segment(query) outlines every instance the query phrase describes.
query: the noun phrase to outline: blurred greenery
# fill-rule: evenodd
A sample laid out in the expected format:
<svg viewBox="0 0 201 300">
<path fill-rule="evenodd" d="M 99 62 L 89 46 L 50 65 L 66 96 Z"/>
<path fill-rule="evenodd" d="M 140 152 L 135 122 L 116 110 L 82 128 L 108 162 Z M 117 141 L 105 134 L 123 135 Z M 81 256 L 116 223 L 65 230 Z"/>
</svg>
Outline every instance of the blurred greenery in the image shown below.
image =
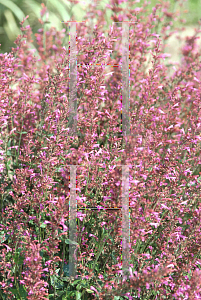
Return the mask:
<svg viewBox="0 0 201 300">
<path fill-rule="evenodd" d="M 82 21 L 85 15 L 88 10 L 88 6 L 94 3 L 97 10 L 99 9 L 104 10 L 107 3 L 111 2 L 111 0 L 82 0 L 84 1 L 76 0 L 33 0 L 0 0 L 0 53 L 11 52 L 13 46 L 15 47 L 14 41 L 20 33 L 20 23 L 25 16 L 29 15 L 29 18 L 25 21 L 24 25 L 30 25 L 33 31 L 33 47 L 36 48 L 35 38 L 34 34 L 36 34 L 41 25 L 37 19 L 42 17 L 40 16 L 41 4 L 44 3 L 48 9 L 50 24 L 46 24 L 46 29 L 52 26 L 56 27 L 57 30 L 61 30 L 62 28 L 66 28 L 66 25 L 59 22 L 70 20 L 73 18 L 78 21 Z M 186 19 L 186 25 L 193 25 L 197 24 L 200 18 L 201 6 L 200 0 L 184 0 L 184 5 L 181 9 L 179 5 L 178 0 L 169 0 L 170 6 L 171 11 L 181 10 L 181 17 Z M 147 14 L 151 12 L 153 6 L 160 2 L 160 0 L 150 0 L 147 12 Z M 105 18 L 107 21 L 107 27 L 113 22 L 110 18 L 112 12 L 107 8 Z M 137 3 L 133 3 L 133 8 L 140 7 L 146 2 L 141 0 Z M 119 6 L 125 7 L 127 5 L 126 1 Z M 185 13 L 184 10 L 190 11 Z M 176 22 L 175 25 L 179 25 Z"/>
</svg>

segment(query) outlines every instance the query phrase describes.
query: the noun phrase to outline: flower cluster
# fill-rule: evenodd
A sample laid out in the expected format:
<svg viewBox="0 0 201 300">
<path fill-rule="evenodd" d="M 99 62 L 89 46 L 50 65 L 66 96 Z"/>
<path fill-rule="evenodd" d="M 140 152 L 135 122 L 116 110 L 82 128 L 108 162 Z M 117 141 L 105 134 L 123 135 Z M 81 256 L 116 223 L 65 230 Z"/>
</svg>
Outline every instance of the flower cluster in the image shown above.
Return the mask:
<svg viewBox="0 0 201 300">
<path fill-rule="evenodd" d="M 78 208 L 97 207 L 98 211 L 78 212 L 78 237 L 79 241 L 78 270 L 81 277 L 88 280 L 89 288 L 83 289 L 83 293 L 89 292 L 88 299 L 103 299 L 107 294 L 132 296 L 137 290 L 137 296 L 143 299 L 159 295 L 179 299 L 183 296 L 193 299 L 201 299 L 201 287 L 199 279 L 200 249 L 200 143 L 200 127 L 201 123 L 200 102 L 201 87 L 199 51 L 196 47 L 196 35 L 187 41 L 182 51 L 184 61 L 170 78 L 168 68 L 162 62 L 168 55 L 163 53 L 164 47 L 163 43 L 173 32 L 166 32 L 174 23 L 168 20 L 178 17 L 168 12 L 167 3 L 156 4 L 148 18 L 142 17 L 146 4 L 137 9 L 119 7 L 121 1 L 115 0 L 109 4 L 113 22 L 122 22 L 126 18 L 131 22 L 129 34 L 130 52 L 130 136 L 121 135 L 121 76 L 122 50 L 119 40 L 123 29 L 114 23 L 106 33 L 101 29 L 104 22 L 103 12 L 99 11 L 97 23 L 93 29 L 90 41 L 85 38 L 89 29 L 85 23 L 77 23 L 77 120 L 77 136 L 70 136 L 68 124 L 70 117 L 69 88 L 70 82 L 68 53 L 62 42 L 68 31 L 57 32 L 53 26 L 45 33 L 42 18 L 40 22 L 42 27 L 35 36 L 38 56 L 28 47 L 32 39 L 31 27 L 21 27 L 22 35 L 18 37 L 10 54 L 0 54 L 0 107 L 1 149 L 3 166 L 0 189 L 2 214 L 0 225 L 1 229 L 0 292 L 6 294 L 7 299 L 12 299 L 12 294 L 25 295 L 29 299 L 46 299 L 53 286 L 55 300 L 59 289 L 67 290 L 66 281 L 58 282 L 67 277 L 66 264 L 68 257 L 69 204 L 71 187 L 70 166 L 76 165 L 77 197 Z M 130 219 L 130 249 L 131 259 L 129 280 L 117 284 L 114 278 L 121 268 L 121 212 L 111 210 L 121 206 L 122 187 L 121 182 L 122 169 L 125 165 L 130 166 L 129 175 L 130 189 L 129 193 Z M 145 63 L 147 52 L 152 54 L 152 68 L 146 73 Z M 159 36 L 154 29 L 166 20 Z M 117 259 L 116 264 L 111 260 L 115 251 Z M 163 13 L 162 18 L 157 15 L 159 8 Z M 40 15 L 44 15 L 45 5 Z M 109 234 L 102 238 L 105 231 Z M 100 207 L 109 210 L 100 211 Z"/>
</svg>

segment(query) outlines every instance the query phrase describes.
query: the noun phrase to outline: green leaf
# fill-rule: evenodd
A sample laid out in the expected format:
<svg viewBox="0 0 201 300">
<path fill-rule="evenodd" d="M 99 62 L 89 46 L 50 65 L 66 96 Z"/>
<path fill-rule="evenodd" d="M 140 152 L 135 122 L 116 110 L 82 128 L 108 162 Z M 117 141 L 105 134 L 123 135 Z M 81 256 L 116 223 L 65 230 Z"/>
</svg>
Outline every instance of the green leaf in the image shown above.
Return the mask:
<svg viewBox="0 0 201 300">
<path fill-rule="evenodd" d="M 4 238 L 3 235 L 4 237 L 4 231 L 2 231 L 0 235 L 0 239 L 1 243 L 5 242 L 7 239 L 8 241 L 8 239 L 10 235 L 6 234 Z"/>
<path fill-rule="evenodd" d="M 12 156 L 11 151 L 12 150 L 7 150 L 6 155 L 8 156 Z M 11 163 L 10 161 L 9 164 Z"/>
<path fill-rule="evenodd" d="M 83 279 L 80 283 L 81 286 L 85 288 L 87 288 L 85 287 L 89 284 Z"/>
<path fill-rule="evenodd" d="M 75 242 L 68 239 L 66 239 L 65 242 L 67 244 L 79 245 L 79 244 Z"/>
<path fill-rule="evenodd" d="M 26 300 L 27 298 L 28 293 L 27 292 L 24 286 L 21 285 L 19 288 L 19 293 L 18 293 L 17 289 L 13 288 L 10 288 L 9 291 L 11 291 L 14 295 L 18 296 L 15 298 L 18 300 L 22 299 L 20 300 Z M 18 294 L 20 293 L 20 295 Z"/>
<path fill-rule="evenodd" d="M 58 300 L 62 300 L 66 298 L 63 298 L 63 295 L 66 294 L 66 291 L 57 291 L 57 294 L 60 296 L 55 299 Z"/>
<path fill-rule="evenodd" d="M 18 293 L 17 289 L 10 288 L 9 290 L 15 295 L 18 295 Z"/>
<path fill-rule="evenodd" d="M 54 136 L 54 134 L 47 134 L 48 137 Z"/>
<path fill-rule="evenodd" d="M 201 177 L 198 177 L 197 180 L 200 184 L 201 181 Z"/>
<path fill-rule="evenodd" d="M 120 160 L 122 159 L 119 158 L 115 159 L 115 161 L 122 161 Z"/>
<path fill-rule="evenodd" d="M 74 282 L 70 285 L 74 286 L 76 286 L 74 285 L 81 283 L 79 282 L 83 280 L 81 279 L 78 279 L 74 280 Z"/>
<path fill-rule="evenodd" d="M 71 299 L 71 297 L 70 299 L 71 295 L 73 298 L 72 299 L 74 299 L 75 293 L 75 291 L 69 291 L 68 294 L 68 298 L 64 298 L 64 300 Z M 53 294 L 53 296 L 54 296 L 54 295 Z"/>
<path fill-rule="evenodd" d="M 22 265 L 24 261 L 25 256 L 24 255 L 20 255 L 20 254 L 22 250 L 22 248 L 21 250 L 19 247 L 18 252 L 16 252 L 14 256 L 14 260 L 17 266 L 18 265 Z"/>
<path fill-rule="evenodd" d="M 49 0 L 54 7 L 54 9 L 56 9 L 59 13 L 61 15 L 62 19 L 61 21 L 66 21 L 70 20 L 70 15 L 67 10 L 67 6 L 66 8 L 67 5 L 69 10 L 71 9 L 71 6 L 70 8 L 71 4 L 67 2 L 66 1 L 64 6 L 60 1 L 55 2 L 55 0 Z"/>
<path fill-rule="evenodd" d="M 27 296 L 28 294 L 25 287 L 26 286 L 20 285 L 19 289 L 21 297 L 21 299 L 25 299 L 23 300 L 27 299 Z"/>
<path fill-rule="evenodd" d="M 4 15 L 7 21 L 7 25 L 8 29 L 6 30 L 7 32 L 7 34 L 12 41 L 14 35 L 14 39 L 15 37 L 16 36 L 20 34 L 20 30 L 17 25 L 14 17 L 12 12 L 8 9 L 6 9 L 4 13 Z"/>
<path fill-rule="evenodd" d="M 85 290 L 89 293 L 93 293 L 95 292 L 89 289 L 87 289 Z"/>
<path fill-rule="evenodd" d="M 95 196 L 95 194 L 94 193 L 90 193 L 89 196 L 90 198 L 94 198 Z"/>
<path fill-rule="evenodd" d="M 41 5 L 35 1 L 30 0 L 26 2 L 27 6 L 29 6 L 30 10 L 31 11 L 35 14 L 37 18 L 40 18 L 40 15 Z"/>
<path fill-rule="evenodd" d="M 7 7 L 8 9 L 12 11 L 15 16 L 17 17 L 20 22 L 22 21 L 25 16 L 23 12 L 13 1 L 8 0 L 4 1 L 6 0 L 0 0 L 0 4 L 2 4 L 2 5 Z M 27 22 L 29 24 L 27 20 L 24 22 Z"/>
<path fill-rule="evenodd" d="M 76 300 L 81 300 L 81 294 L 82 296 L 81 292 L 77 291 L 76 294 Z"/>
<path fill-rule="evenodd" d="M 55 284 L 55 288 L 58 289 L 62 289 L 64 285 L 64 284 L 56 275 L 52 275 L 51 277 L 50 275 L 51 285 L 54 286 Z"/>
<path fill-rule="evenodd" d="M 55 171 L 56 172 L 58 173 L 61 172 L 62 168 L 61 167 L 65 165 L 63 165 L 61 166 L 56 168 Z"/>
<path fill-rule="evenodd" d="M 47 224 L 43 223 L 39 226 L 42 228 L 46 228 Z"/>
<path fill-rule="evenodd" d="M 7 144 L 7 146 L 8 149 L 11 147 L 13 146 L 11 145 L 13 141 L 13 139 L 10 137 L 14 136 L 13 137 L 15 136 L 15 132 L 14 132 L 9 136 L 9 140 Z M 15 141 L 16 140 L 14 140 L 14 141 Z"/>
</svg>

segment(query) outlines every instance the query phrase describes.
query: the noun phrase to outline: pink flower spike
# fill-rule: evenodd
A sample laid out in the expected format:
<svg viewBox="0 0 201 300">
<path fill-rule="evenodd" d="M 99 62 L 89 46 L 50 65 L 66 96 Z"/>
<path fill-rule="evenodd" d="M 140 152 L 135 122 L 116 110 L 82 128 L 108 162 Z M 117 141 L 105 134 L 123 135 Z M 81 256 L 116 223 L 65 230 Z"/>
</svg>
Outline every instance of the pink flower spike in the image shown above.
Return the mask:
<svg viewBox="0 0 201 300">
<path fill-rule="evenodd" d="M 166 209 L 171 210 L 170 208 L 163 204 L 161 204 L 161 208 L 162 207 Z"/>
<path fill-rule="evenodd" d="M 5 246 L 6 246 L 7 250 L 8 251 L 6 252 L 11 251 L 13 250 L 8 246 L 5 244 L 1 244 Z"/>
<path fill-rule="evenodd" d="M 98 294 L 98 291 L 92 286 L 90 286 L 90 289 L 94 291 Z"/>
<path fill-rule="evenodd" d="M 165 114 L 161 109 L 158 109 L 160 113 Z"/>
</svg>

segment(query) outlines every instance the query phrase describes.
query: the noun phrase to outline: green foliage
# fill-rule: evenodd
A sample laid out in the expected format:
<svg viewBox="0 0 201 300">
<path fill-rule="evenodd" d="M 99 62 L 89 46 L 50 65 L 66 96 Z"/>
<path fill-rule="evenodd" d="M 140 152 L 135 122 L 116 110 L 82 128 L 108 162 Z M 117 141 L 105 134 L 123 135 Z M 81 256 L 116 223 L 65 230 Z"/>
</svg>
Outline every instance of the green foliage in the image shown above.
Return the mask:
<svg viewBox="0 0 201 300">
<path fill-rule="evenodd" d="M 14 288 L 10 288 L 9 291 L 11 291 L 16 298 L 14 299 L 21 300 L 26 300 L 28 295 L 28 294 L 25 287 L 21 285 L 20 285 L 19 289 Z"/>
<path fill-rule="evenodd" d="M 1 53 L 10 52 L 12 47 L 15 47 L 14 42 L 16 38 L 20 33 L 20 24 L 19 24 L 26 15 L 29 15 L 29 19 L 25 21 L 25 25 L 30 25 L 33 29 L 33 33 L 36 33 L 39 25 L 37 19 L 41 17 L 40 15 L 41 5 L 41 0 L 28 0 L 30 1 L 22 0 L 0 0 L 0 33 Z M 65 25 L 61 24 L 61 21 L 66 20 L 64 21 L 70 20 L 73 15 L 75 19 L 79 21 L 83 20 L 83 18 L 88 8 L 91 1 L 87 0 L 85 4 L 79 0 L 77 4 L 73 4 L 72 2 L 63 0 L 47 0 L 43 3 L 48 6 L 49 17 L 50 25 L 52 24 L 57 30 L 61 30 L 62 28 L 66 28 Z M 189 14 L 182 13 L 182 17 L 187 19 L 187 24 L 197 24 L 200 14 L 200 6 L 198 0 L 188 0 L 185 6 L 189 10 Z M 107 27 L 113 23 L 110 18 L 112 14 L 111 10 L 107 9 L 105 13 L 105 19 L 107 23 Z M 109 0 L 98 1 L 97 9 L 101 9 L 103 11 L 105 8 L 106 3 L 109 3 Z M 153 6 L 154 6 L 159 2 L 156 0 L 151 0 L 147 10 L 147 14 L 151 12 Z M 179 5 L 175 5 L 175 0 L 169 0 L 171 9 L 179 9 Z M 138 3 L 133 4 L 133 8 L 140 7 Z M 30 46 L 35 49 L 35 42 Z M 125 2 L 120 6 L 125 7 Z"/>
</svg>

